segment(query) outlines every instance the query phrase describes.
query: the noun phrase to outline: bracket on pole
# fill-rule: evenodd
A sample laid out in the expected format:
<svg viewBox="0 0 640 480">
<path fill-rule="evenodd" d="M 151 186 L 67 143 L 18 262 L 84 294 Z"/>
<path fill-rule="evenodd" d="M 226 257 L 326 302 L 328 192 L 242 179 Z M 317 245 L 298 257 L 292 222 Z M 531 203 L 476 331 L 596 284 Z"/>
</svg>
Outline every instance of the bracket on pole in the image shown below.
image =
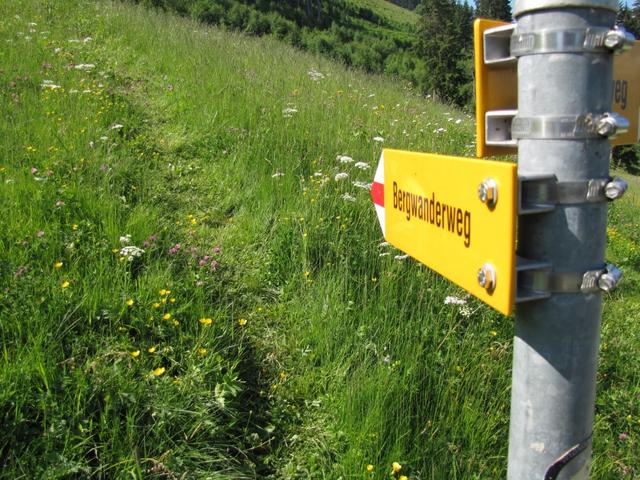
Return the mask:
<svg viewBox="0 0 640 480">
<path fill-rule="evenodd" d="M 525 215 L 541 213 L 552 211 L 558 205 L 576 205 L 588 203 L 595 203 L 614 200 L 622 197 L 628 186 L 627 182 L 618 177 L 565 182 L 558 182 L 554 175 L 540 175 L 536 176 L 522 176 L 518 178 L 519 184 L 519 200 L 518 211 L 520 215 Z"/>
<path fill-rule="evenodd" d="M 611 263 L 603 267 L 583 272 L 557 272 L 552 270 L 552 264 L 548 262 L 531 260 L 518 256 L 516 266 L 516 294 L 515 303 L 521 303 L 549 298 L 554 293 L 594 293 L 600 291 L 610 292 L 614 290 L 622 278 L 622 272 Z"/>
</svg>

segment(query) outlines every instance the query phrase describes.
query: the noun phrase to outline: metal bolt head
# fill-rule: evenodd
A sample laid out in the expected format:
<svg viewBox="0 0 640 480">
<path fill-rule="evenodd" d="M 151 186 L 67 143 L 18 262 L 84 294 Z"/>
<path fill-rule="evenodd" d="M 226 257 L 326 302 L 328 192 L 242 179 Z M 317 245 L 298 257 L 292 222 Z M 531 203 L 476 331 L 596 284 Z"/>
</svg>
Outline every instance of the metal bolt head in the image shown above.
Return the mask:
<svg viewBox="0 0 640 480">
<path fill-rule="evenodd" d="M 491 208 L 493 208 L 497 201 L 497 185 L 494 179 L 490 178 L 486 178 L 478 187 L 478 197 L 480 201 L 486 204 Z"/>
<path fill-rule="evenodd" d="M 619 177 L 615 177 L 609 182 L 605 186 L 604 193 L 607 198 L 611 200 L 615 200 L 622 197 L 626 191 L 628 187 L 628 183 L 624 180 Z"/>
<path fill-rule="evenodd" d="M 495 289 L 496 281 L 496 274 L 495 269 L 493 265 L 489 263 L 485 263 L 477 272 L 477 281 L 480 286 L 488 291 L 492 291 Z"/>
<path fill-rule="evenodd" d="M 619 26 L 614 29 L 608 32 L 605 37 L 604 44 L 606 48 L 613 50 L 621 51 L 625 51 L 631 48 L 634 44 L 635 38 L 632 34 L 628 32 L 622 27 Z"/>
<path fill-rule="evenodd" d="M 617 127 L 616 120 L 612 117 L 607 115 L 603 117 L 598 121 L 596 126 L 596 130 L 598 134 L 604 137 L 608 137 L 612 136 L 616 133 Z"/>
<path fill-rule="evenodd" d="M 598 287 L 602 290 L 608 293 L 615 289 L 622 278 L 622 271 L 613 265 L 611 264 L 607 264 L 605 273 L 600 276 L 598 280 Z"/>
<path fill-rule="evenodd" d="M 597 133 L 603 137 L 614 138 L 619 135 L 627 133 L 629 129 L 629 121 L 622 116 L 616 113 L 606 113 L 597 120 L 596 127 Z"/>
</svg>

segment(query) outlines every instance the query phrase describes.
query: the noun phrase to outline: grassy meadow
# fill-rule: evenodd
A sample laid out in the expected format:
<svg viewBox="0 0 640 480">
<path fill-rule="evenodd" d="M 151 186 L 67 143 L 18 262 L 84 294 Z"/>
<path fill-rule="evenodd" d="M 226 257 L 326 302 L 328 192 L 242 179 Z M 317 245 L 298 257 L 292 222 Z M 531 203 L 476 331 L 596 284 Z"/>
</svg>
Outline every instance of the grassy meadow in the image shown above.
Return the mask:
<svg viewBox="0 0 640 480">
<path fill-rule="evenodd" d="M 503 317 L 384 243 L 368 191 L 382 146 L 471 157 L 475 149 L 473 122 L 468 115 L 420 96 L 402 81 L 364 74 L 268 38 L 255 39 L 125 3 L 88 0 L 19 0 L 0 3 L 0 354 L 0 479 L 402 479 L 499 479 L 506 473 L 513 318 Z M 609 259 L 625 269 L 625 282 L 605 301 L 594 442 L 593 479 L 640 479 L 640 240 L 638 178 L 621 172 L 633 187 L 610 211 Z"/>
</svg>

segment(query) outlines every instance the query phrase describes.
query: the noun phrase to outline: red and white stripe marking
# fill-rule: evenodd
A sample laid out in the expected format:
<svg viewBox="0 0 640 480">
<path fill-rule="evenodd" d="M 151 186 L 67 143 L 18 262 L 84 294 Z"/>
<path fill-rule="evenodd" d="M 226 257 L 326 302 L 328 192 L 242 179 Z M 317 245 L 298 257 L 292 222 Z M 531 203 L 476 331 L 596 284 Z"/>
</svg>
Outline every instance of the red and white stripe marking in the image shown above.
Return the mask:
<svg viewBox="0 0 640 480">
<path fill-rule="evenodd" d="M 377 167 L 373 183 L 371 189 L 371 194 L 379 221 L 383 234 L 383 236 L 386 235 L 385 226 L 385 217 L 384 194 L 384 153 L 382 153 Z"/>
</svg>

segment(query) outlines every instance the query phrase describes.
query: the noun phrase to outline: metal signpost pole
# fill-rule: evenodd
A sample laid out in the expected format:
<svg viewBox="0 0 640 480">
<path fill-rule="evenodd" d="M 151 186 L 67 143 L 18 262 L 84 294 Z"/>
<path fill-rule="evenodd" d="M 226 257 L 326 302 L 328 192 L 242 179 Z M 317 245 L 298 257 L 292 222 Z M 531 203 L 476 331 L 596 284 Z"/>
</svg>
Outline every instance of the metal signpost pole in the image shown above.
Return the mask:
<svg viewBox="0 0 640 480">
<path fill-rule="evenodd" d="M 607 137 L 623 128 L 624 121 L 611 114 L 613 50 L 627 43 L 624 33 L 613 29 L 616 20 L 617 0 L 517 0 L 515 5 L 516 29 L 511 41 L 511 54 L 518 58 L 518 111 L 512 125 L 512 136 L 518 139 L 518 176 L 527 179 L 555 176 L 553 183 L 542 183 L 540 196 L 554 199 L 555 206 L 548 212 L 520 216 L 517 255 L 551 265 L 538 278 L 532 273 L 533 283 L 540 281 L 551 295 L 547 299 L 518 304 L 516 311 L 508 467 L 509 480 L 589 479 L 602 299 L 602 290 L 608 290 L 619 279 L 619 272 L 604 263 L 607 216 L 605 185 L 608 180 L 610 145 Z"/>
</svg>

